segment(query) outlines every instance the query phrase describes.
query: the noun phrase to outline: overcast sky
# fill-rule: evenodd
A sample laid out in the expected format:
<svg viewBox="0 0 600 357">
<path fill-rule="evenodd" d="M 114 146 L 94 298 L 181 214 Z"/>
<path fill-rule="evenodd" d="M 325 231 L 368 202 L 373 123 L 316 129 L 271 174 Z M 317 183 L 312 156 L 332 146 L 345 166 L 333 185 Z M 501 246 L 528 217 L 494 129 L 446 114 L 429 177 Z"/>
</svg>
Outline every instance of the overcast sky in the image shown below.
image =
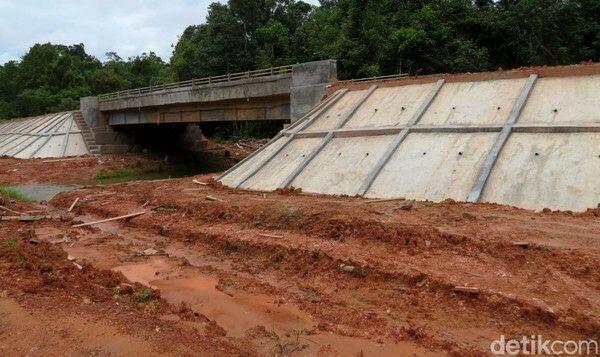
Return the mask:
<svg viewBox="0 0 600 357">
<path fill-rule="evenodd" d="M 204 23 L 209 4 L 216 0 L 0 0 L 0 65 L 10 60 L 18 60 L 35 43 L 75 44 L 84 42 L 87 52 L 104 61 L 106 52 L 114 51 L 124 58 L 146 52 L 154 51 L 165 60 L 169 60 L 172 50 L 171 46 L 188 25 Z M 319 0 L 303 0 L 317 5 Z"/>
</svg>

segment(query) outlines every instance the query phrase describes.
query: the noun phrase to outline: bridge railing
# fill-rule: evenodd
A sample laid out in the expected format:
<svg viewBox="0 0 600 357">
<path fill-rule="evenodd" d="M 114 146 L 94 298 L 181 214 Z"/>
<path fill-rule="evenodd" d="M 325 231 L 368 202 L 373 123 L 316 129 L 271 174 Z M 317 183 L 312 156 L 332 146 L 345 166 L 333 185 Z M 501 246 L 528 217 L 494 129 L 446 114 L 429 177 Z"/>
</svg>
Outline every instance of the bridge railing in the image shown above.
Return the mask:
<svg viewBox="0 0 600 357">
<path fill-rule="evenodd" d="M 104 94 L 100 95 L 99 98 L 100 102 L 130 97 L 139 96 L 156 92 L 184 88 L 227 82 L 236 81 L 245 79 L 265 77 L 276 75 L 291 73 L 292 71 L 292 65 L 286 65 L 288 66 L 271 67 L 271 68 L 256 70 L 202 78 L 165 84 L 156 85 Z"/>
</svg>

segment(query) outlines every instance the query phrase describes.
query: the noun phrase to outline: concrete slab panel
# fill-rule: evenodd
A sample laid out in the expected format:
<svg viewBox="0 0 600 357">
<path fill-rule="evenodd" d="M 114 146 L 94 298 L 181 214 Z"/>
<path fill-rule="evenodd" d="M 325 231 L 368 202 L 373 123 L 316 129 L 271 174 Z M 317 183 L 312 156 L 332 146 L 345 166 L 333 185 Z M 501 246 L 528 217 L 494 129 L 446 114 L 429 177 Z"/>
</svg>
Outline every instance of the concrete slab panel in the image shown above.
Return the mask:
<svg viewBox="0 0 600 357">
<path fill-rule="evenodd" d="M 599 206 L 600 200 L 600 139 L 597 133 L 513 133 L 506 144 L 484 190 L 482 200 L 488 202 L 498 202 L 533 209 L 547 208 L 579 211 Z"/>
<path fill-rule="evenodd" d="M 62 153 L 62 149 L 64 141 L 64 134 L 59 136 L 54 136 L 49 139 L 45 144 L 32 158 L 45 158 L 60 157 Z"/>
<path fill-rule="evenodd" d="M 376 164 L 388 145 L 393 139 L 393 134 L 369 137 L 333 138 L 290 185 L 306 192 L 332 194 L 339 194 L 354 195 L 370 171 Z"/>
<path fill-rule="evenodd" d="M 294 170 L 312 151 L 320 142 L 323 138 L 305 138 L 303 139 L 296 139 L 289 144 L 275 157 L 256 174 L 240 187 L 244 188 L 258 190 L 276 190 L 280 185 Z"/>
<path fill-rule="evenodd" d="M 600 75 L 590 76 L 543 78 L 539 79 L 534 87 L 529 99 L 517 123 L 522 124 L 567 124 L 590 123 L 600 123 Z"/>
<path fill-rule="evenodd" d="M 225 185 L 232 187 L 235 187 L 240 184 L 240 182 L 246 175 L 254 170 L 264 159 L 268 157 L 287 141 L 288 137 L 282 137 L 270 145 L 264 148 L 256 155 L 245 162 L 235 170 L 229 174 L 222 178 L 221 182 Z"/>
<path fill-rule="evenodd" d="M 522 87 L 527 79 L 521 79 L 499 80 L 475 82 L 466 82 L 446 83 L 442 88 L 428 110 L 424 115 L 419 124 L 425 125 L 446 124 L 478 125 L 485 124 L 504 124 Z"/>
<path fill-rule="evenodd" d="M 0 148 L 0 154 L 8 156 L 15 156 L 26 148 L 34 143 L 39 137 L 35 136 L 17 135 L 16 134 L 15 138 Z"/>
<path fill-rule="evenodd" d="M 343 127 L 346 128 L 373 127 L 386 126 L 405 126 L 415 113 L 424 99 L 436 83 L 423 84 L 381 88 L 376 89 Z"/>
<path fill-rule="evenodd" d="M 367 193 L 367 197 L 391 198 L 402 197 L 411 199 L 441 201 L 447 198 L 464 201 L 468 194 L 475 180 L 486 153 L 492 146 L 498 134 L 494 133 L 411 133 L 400 146 L 382 170 Z"/>
<path fill-rule="evenodd" d="M 65 154 L 65 156 L 78 156 L 87 154 L 88 150 L 82 135 L 80 134 L 72 134 L 69 136 L 69 140 Z"/>
<path fill-rule="evenodd" d="M 344 116 L 350 109 L 356 101 L 357 101 L 365 94 L 367 90 L 359 90 L 355 91 L 350 91 L 344 94 L 336 103 L 323 113 L 308 127 L 304 130 L 327 130 L 334 129 L 340 123 Z"/>
<path fill-rule="evenodd" d="M 17 154 L 13 154 L 9 156 L 13 156 L 17 158 L 26 159 L 30 158 L 32 154 L 36 151 L 43 145 L 46 140 L 46 137 L 35 137 L 35 139 L 29 142 L 26 147 Z"/>
</svg>

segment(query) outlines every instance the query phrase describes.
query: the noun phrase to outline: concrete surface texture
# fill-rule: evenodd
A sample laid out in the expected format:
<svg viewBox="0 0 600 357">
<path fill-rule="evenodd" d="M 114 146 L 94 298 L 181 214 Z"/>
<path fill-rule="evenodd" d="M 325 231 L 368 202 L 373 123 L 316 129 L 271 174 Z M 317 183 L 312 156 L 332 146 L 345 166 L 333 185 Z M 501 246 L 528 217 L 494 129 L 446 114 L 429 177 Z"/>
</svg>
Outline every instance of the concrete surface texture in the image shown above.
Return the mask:
<svg viewBox="0 0 600 357">
<path fill-rule="evenodd" d="M 75 118 L 76 112 L 64 112 L 28 118 L 16 119 L 0 123 L 0 156 L 6 156 L 20 158 L 53 158 L 84 155 L 89 153 L 82 131 Z"/>
<path fill-rule="evenodd" d="M 600 112 L 598 106 L 600 95 L 600 64 L 577 65 L 479 74 L 445 75 L 389 81 L 372 82 L 359 85 L 351 82 L 335 84 L 327 99 L 303 117 L 295 127 L 284 130 L 268 145 L 221 176 L 219 180 L 227 186 L 258 190 L 301 188 L 303 192 L 344 195 L 361 195 L 374 198 L 400 198 L 439 201 L 449 198 L 461 201 L 501 203 L 531 209 L 545 208 L 578 211 L 595 208 L 600 204 Z"/>
</svg>

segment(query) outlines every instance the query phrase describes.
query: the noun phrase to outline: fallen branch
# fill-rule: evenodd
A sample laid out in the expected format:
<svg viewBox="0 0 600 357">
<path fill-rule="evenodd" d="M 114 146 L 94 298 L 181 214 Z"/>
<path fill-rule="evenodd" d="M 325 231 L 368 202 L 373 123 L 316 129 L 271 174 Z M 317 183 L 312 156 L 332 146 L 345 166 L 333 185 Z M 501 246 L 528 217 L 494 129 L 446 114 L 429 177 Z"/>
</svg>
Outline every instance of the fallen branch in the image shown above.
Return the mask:
<svg viewBox="0 0 600 357">
<path fill-rule="evenodd" d="M 6 211 L 20 215 L 23 213 L 19 212 L 18 212 L 1 205 L 0 204 L 0 209 L 2 209 Z"/>
<path fill-rule="evenodd" d="M 275 235 L 269 234 L 259 233 L 258 235 L 263 237 L 272 238 L 280 239 L 284 237 L 279 235 Z"/>
<path fill-rule="evenodd" d="M 193 182 L 196 184 L 204 186 L 209 186 L 209 183 L 199 181 L 194 179 Z"/>
<path fill-rule="evenodd" d="M 147 213 L 147 211 L 143 211 L 145 212 L 140 212 L 112 218 L 102 220 L 74 225 L 73 224 L 72 228 L 76 228 L 94 225 L 97 224 L 109 222 L 113 221 L 126 219 L 136 217 Z"/>
<path fill-rule="evenodd" d="M 75 206 L 78 202 L 80 198 L 78 197 L 77 197 L 69 208 L 68 211 L 69 212 L 71 212 L 73 210 Z"/>
</svg>

